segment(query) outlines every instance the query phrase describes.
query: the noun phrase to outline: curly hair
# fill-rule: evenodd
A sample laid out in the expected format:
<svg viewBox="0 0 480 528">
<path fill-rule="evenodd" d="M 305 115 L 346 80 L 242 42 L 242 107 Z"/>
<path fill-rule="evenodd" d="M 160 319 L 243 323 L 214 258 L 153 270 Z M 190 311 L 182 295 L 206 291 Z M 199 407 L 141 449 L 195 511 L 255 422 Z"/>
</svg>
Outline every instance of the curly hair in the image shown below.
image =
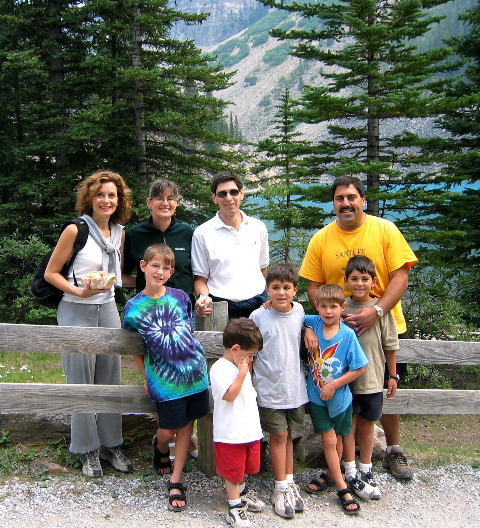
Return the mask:
<svg viewBox="0 0 480 528">
<path fill-rule="evenodd" d="M 80 184 L 77 191 L 76 211 L 79 216 L 86 214 L 91 215 L 93 211 L 92 203 L 94 198 L 99 191 L 102 184 L 111 182 L 117 187 L 118 203 L 117 207 L 110 220 L 115 223 L 123 224 L 128 221 L 131 215 L 131 204 L 130 197 L 131 191 L 127 186 L 124 180 L 119 174 L 109 171 L 100 171 L 91 175 Z"/>
</svg>

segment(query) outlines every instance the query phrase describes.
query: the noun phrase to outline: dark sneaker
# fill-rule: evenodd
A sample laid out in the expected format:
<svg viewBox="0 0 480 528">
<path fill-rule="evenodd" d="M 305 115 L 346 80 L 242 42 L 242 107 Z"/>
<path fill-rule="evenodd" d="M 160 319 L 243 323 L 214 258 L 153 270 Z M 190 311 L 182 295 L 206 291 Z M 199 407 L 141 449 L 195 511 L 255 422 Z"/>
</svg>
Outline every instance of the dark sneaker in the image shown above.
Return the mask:
<svg viewBox="0 0 480 528">
<path fill-rule="evenodd" d="M 97 478 L 103 476 L 103 473 L 99 458 L 99 450 L 81 454 L 82 470 L 83 474 L 89 477 Z"/>
<path fill-rule="evenodd" d="M 230 507 L 226 517 L 227 522 L 235 528 L 253 528 L 253 526 L 248 518 L 246 511 L 246 506 L 238 506 Z"/>
<path fill-rule="evenodd" d="M 100 453 L 100 458 L 107 461 L 114 469 L 121 472 L 128 473 L 133 471 L 133 466 L 130 460 L 127 459 L 123 453 L 120 447 L 115 447 L 109 448 L 102 446 Z"/>
<path fill-rule="evenodd" d="M 255 491 L 251 489 L 249 490 L 245 488 L 244 492 L 240 494 L 240 498 L 243 506 L 246 506 L 247 511 L 257 513 L 262 511 L 265 507 L 265 503 L 258 498 Z"/>
<path fill-rule="evenodd" d="M 404 450 L 398 446 L 394 446 L 389 453 L 385 454 L 382 464 L 383 468 L 389 470 L 394 477 L 398 479 L 411 479 L 413 475 L 411 469 L 408 464 L 407 460 L 404 454 Z"/>
<path fill-rule="evenodd" d="M 381 495 L 378 485 L 375 481 L 372 472 L 367 472 L 359 471 L 357 476 L 361 480 L 366 483 L 373 488 L 373 490 L 370 494 L 370 499 L 372 500 L 376 500 L 380 499 Z"/>
<path fill-rule="evenodd" d="M 294 506 L 295 513 L 300 513 L 304 511 L 304 503 L 303 499 L 300 494 L 300 491 L 298 485 L 294 483 L 289 483 L 289 488 Z"/>
<path fill-rule="evenodd" d="M 295 515 L 294 503 L 293 505 L 292 500 L 293 498 L 290 489 L 282 490 L 275 489 L 271 496 L 271 501 L 274 508 L 275 513 L 280 516 L 286 518 L 293 518 Z"/>
</svg>

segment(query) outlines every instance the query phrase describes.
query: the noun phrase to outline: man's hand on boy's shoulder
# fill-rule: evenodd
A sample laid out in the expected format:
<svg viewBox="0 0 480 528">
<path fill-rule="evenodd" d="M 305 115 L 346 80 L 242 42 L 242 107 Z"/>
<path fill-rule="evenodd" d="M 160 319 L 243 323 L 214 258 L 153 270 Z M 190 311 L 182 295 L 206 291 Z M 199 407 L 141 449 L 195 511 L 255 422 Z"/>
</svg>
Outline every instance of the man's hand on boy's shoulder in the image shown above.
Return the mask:
<svg viewBox="0 0 480 528">
<path fill-rule="evenodd" d="M 375 325 L 379 318 L 378 314 L 376 310 L 373 306 L 368 306 L 363 308 L 354 314 L 350 314 L 346 312 L 342 312 L 341 316 L 344 323 L 355 331 L 357 335 L 361 335 L 367 330 Z"/>
</svg>

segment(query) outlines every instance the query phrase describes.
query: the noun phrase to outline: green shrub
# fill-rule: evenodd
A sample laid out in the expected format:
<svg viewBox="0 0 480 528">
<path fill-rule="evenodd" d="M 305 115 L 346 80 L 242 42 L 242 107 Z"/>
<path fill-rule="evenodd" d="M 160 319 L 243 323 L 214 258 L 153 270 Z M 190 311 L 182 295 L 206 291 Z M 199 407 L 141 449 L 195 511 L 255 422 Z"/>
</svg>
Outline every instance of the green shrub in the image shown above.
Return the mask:
<svg viewBox="0 0 480 528">
<path fill-rule="evenodd" d="M 0 292 L 0 322 L 7 323 L 40 324 L 55 324 L 56 311 L 40 306 L 31 294 L 30 285 L 39 262 L 44 254 L 48 251 L 49 247 L 34 235 L 26 239 L 21 237 L 17 232 L 10 236 L 0 239 L 0 274 L 4 278 Z"/>
<path fill-rule="evenodd" d="M 257 83 L 258 77 L 254 75 L 250 75 L 245 77 L 244 81 L 247 86 L 253 86 Z"/>
<path fill-rule="evenodd" d="M 252 43 L 252 47 L 254 47 L 258 46 L 267 42 L 269 38 L 269 33 L 270 32 L 266 31 L 253 36 L 251 41 Z"/>
<path fill-rule="evenodd" d="M 265 95 L 259 103 L 259 106 L 262 107 L 267 107 L 272 105 L 271 97 L 267 95 L 266 97 Z"/>
<path fill-rule="evenodd" d="M 264 62 L 272 66 L 276 66 L 280 64 L 285 61 L 288 57 L 291 49 L 290 42 L 285 42 L 280 45 L 267 51 L 263 57 Z"/>
</svg>

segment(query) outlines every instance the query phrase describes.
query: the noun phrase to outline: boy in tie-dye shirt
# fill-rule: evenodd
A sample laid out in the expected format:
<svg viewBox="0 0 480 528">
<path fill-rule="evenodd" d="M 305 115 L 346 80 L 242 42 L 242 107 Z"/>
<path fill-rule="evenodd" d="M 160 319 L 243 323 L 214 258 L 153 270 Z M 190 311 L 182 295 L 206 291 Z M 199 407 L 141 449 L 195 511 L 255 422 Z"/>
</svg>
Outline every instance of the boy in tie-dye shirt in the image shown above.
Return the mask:
<svg viewBox="0 0 480 528">
<path fill-rule="evenodd" d="M 145 390 L 157 407 L 159 427 L 153 442 L 154 455 L 153 463 L 156 470 L 163 470 L 168 467 L 171 473 L 167 487 L 169 491 L 168 508 L 173 511 L 180 511 L 186 508 L 186 487 L 182 482 L 183 469 L 188 452 L 194 421 L 209 413 L 208 380 L 206 358 L 206 354 L 200 342 L 194 337 L 190 324 L 192 312 L 191 302 L 187 294 L 181 290 L 164 286 L 174 271 L 174 254 L 166 244 L 156 244 L 147 248 L 140 266 L 145 275 L 146 288 L 126 303 L 124 314 L 123 327 L 130 331 L 138 331 L 144 340 L 145 355 L 135 355 L 135 360 L 145 379 Z M 171 468 L 168 443 L 176 435 L 175 465 Z"/>
</svg>

